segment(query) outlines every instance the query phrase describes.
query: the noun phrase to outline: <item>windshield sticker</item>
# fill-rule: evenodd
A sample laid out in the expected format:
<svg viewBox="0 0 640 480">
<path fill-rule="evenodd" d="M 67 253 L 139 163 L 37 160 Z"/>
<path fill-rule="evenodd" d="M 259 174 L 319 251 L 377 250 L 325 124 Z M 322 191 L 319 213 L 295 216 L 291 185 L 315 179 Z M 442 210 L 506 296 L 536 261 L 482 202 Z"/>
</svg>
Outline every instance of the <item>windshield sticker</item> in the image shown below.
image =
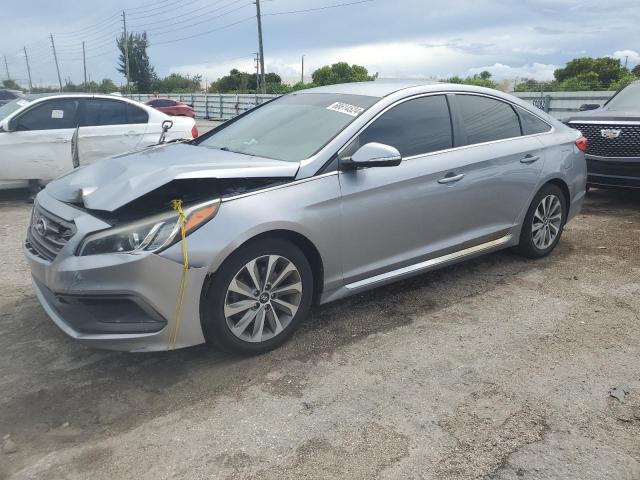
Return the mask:
<svg viewBox="0 0 640 480">
<path fill-rule="evenodd" d="M 15 103 L 21 107 L 23 107 L 29 104 L 29 102 L 25 100 L 19 100 Z"/>
<path fill-rule="evenodd" d="M 336 102 L 325 108 L 329 110 L 337 112 L 342 113 L 355 117 L 357 116 L 365 110 L 364 108 L 349 104 L 340 102 Z"/>
<path fill-rule="evenodd" d="M 51 118 L 54 119 L 63 119 L 64 117 L 64 111 L 62 110 L 52 110 L 51 114 Z"/>
</svg>

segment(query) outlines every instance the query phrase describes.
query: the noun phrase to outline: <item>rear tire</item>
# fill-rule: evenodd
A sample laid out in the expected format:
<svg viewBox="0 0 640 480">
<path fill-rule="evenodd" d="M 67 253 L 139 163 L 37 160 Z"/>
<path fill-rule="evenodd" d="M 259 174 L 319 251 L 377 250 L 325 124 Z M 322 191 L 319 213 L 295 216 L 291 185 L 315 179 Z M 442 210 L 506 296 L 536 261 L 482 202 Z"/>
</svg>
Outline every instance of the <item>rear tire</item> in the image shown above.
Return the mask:
<svg viewBox="0 0 640 480">
<path fill-rule="evenodd" d="M 529 258 L 541 258 L 550 254 L 556 246 L 561 238 L 567 215 L 567 207 L 565 198 L 561 189 L 553 184 L 546 184 L 535 196 L 525 217 L 520 236 L 519 244 L 515 249 L 522 255 Z"/>
<path fill-rule="evenodd" d="M 208 342 L 223 350 L 244 355 L 254 355 L 264 353 L 280 346 L 291 336 L 307 316 L 311 306 L 314 287 L 312 269 L 303 252 L 296 245 L 284 240 L 271 238 L 251 242 L 243 246 L 231 255 L 218 270 L 208 288 L 203 301 L 203 315 L 202 324 L 204 335 Z"/>
</svg>

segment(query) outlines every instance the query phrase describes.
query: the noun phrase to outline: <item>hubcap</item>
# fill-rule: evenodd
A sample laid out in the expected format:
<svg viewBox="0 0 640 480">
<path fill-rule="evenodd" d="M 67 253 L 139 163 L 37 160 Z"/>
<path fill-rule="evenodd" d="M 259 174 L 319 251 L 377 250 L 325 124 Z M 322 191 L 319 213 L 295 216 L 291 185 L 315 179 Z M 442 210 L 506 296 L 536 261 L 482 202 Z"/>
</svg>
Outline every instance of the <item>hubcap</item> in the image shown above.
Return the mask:
<svg viewBox="0 0 640 480">
<path fill-rule="evenodd" d="M 562 205 L 559 198 L 555 195 L 548 195 L 541 200 L 533 216 L 532 229 L 533 242 L 537 249 L 544 250 L 550 247 L 559 235 L 562 221 Z"/>
<path fill-rule="evenodd" d="M 263 342 L 275 337 L 287 328 L 299 308 L 302 298 L 302 281 L 299 271 L 293 263 L 284 257 L 276 255 L 267 255 L 255 259 L 249 262 L 238 271 L 230 283 L 225 296 L 224 313 L 228 327 L 236 337 L 248 342 Z"/>
</svg>

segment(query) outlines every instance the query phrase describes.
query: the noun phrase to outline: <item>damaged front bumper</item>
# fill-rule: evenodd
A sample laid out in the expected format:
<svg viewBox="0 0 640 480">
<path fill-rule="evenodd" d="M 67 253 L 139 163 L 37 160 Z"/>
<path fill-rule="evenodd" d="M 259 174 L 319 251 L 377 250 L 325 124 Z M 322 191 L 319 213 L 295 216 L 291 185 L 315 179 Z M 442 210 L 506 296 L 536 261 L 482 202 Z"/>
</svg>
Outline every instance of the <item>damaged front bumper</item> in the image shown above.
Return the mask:
<svg viewBox="0 0 640 480">
<path fill-rule="evenodd" d="M 54 322 L 68 335 L 88 345 L 101 348 L 129 351 L 167 351 L 173 326 L 179 287 L 183 271 L 183 264 L 150 252 L 134 254 L 120 253 L 76 257 L 75 252 L 82 239 L 89 233 L 106 227 L 101 220 L 50 197 L 45 190 L 38 195 L 37 206 L 56 217 L 75 224 L 77 231 L 52 260 L 44 258 L 26 241 L 25 255 L 30 265 L 36 294 L 44 309 Z M 206 267 L 188 269 L 179 332 L 175 347 L 179 348 L 204 343 L 199 311 L 201 291 L 208 272 Z"/>
</svg>

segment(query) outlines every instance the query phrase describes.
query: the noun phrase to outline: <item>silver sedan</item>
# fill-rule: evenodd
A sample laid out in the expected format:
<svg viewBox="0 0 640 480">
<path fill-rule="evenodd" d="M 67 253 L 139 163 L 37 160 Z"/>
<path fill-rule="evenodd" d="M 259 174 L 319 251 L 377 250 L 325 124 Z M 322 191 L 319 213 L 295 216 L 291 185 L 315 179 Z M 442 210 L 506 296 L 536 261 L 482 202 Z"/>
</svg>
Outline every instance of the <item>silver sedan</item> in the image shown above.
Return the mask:
<svg viewBox="0 0 640 480">
<path fill-rule="evenodd" d="M 313 303 L 324 303 L 510 246 L 529 258 L 546 257 L 560 241 L 564 225 L 580 211 L 586 188 L 585 138 L 532 106 L 499 91 L 460 85 L 367 82 L 317 88 L 280 97 L 242 115 L 190 143 L 158 146 L 141 152 L 101 161 L 53 181 L 36 199 L 25 246 L 37 296 L 50 317 L 67 334 L 92 346 L 132 351 L 166 350 L 208 342 L 241 354 L 256 354 L 275 348 L 289 338 L 308 314 Z"/>
</svg>

